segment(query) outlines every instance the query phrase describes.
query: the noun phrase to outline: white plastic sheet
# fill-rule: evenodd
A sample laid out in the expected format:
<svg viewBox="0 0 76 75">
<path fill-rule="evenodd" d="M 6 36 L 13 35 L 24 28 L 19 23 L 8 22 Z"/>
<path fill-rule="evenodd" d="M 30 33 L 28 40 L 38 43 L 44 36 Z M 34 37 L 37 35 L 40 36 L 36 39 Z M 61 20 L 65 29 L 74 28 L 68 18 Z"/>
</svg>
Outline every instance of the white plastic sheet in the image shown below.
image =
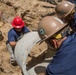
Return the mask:
<svg viewBox="0 0 76 75">
<path fill-rule="evenodd" d="M 41 40 L 39 36 L 37 31 L 33 31 L 31 32 L 30 32 L 24 35 L 22 39 L 17 42 L 15 49 L 15 57 L 18 64 L 23 72 L 24 75 L 29 75 L 26 69 L 26 63 L 25 65 L 27 57 L 30 52 L 30 51 L 36 43 L 40 40 Z"/>
</svg>

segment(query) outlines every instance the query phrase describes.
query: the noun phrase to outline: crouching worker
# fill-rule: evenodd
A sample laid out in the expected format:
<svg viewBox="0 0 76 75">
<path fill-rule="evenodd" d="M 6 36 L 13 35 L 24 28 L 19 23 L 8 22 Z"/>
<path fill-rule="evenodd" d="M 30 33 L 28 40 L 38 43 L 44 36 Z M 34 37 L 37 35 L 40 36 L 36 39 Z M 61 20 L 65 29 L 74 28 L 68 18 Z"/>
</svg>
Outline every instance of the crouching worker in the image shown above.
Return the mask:
<svg viewBox="0 0 76 75">
<path fill-rule="evenodd" d="M 31 31 L 29 31 L 29 30 L 25 25 L 22 19 L 23 18 L 17 17 L 15 17 L 12 22 L 11 25 L 12 23 L 13 28 L 10 29 L 8 33 L 8 41 L 6 43 L 8 50 L 10 54 L 10 60 L 12 65 L 14 65 L 16 62 L 14 56 L 14 49 L 17 42 L 19 40 L 23 37 L 23 35 Z"/>
<path fill-rule="evenodd" d="M 57 53 L 53 56 L 53 60 L 49 63 L 46 69 L 46 73 L 42 73 L 38 75 L 76 75 L 76 32 L 72 34 L 69 34 L 69 30 L 67 26 L 67 25 L 64 24 L 60 19 L 53 16 L 48 16 L 44 18 L 43 18 L 39 24 L 38 27 L 38 31 L 40 36 L 43 42 L 44 41 L 51 47 L 49 48 L 56 49 L 57 51 Z"/>
</svg>

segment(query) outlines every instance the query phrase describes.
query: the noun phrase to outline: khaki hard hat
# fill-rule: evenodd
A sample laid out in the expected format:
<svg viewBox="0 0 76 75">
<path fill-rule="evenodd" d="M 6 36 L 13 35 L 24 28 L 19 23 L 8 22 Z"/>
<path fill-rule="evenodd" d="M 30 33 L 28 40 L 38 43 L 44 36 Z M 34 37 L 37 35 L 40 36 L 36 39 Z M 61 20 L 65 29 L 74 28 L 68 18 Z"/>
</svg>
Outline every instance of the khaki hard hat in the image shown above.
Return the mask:
<svg viewBox="0 0 76 75">
<path fill-rule="evenodd" d="M 63 23 L 63 21 L 58 18 L 54 16 L 47 16 L 43 18 L 38 25 L 38 32 L 40 36 L 40 37 L 42 40 L 42 41 L 46 40 L 60 30 L 66 26 L 67 25 Z"/>
<path fill-rule="evenodd" d="M 71 13 L 72 9 L 73 10 L 75 6 L 75 4 L 68 1 L 63 1 L 59 3 L 56 5 L 56 6 L 55 10 L 58 16 L 59 17 L 63 17 L 64 18 Z"/>
</svg>

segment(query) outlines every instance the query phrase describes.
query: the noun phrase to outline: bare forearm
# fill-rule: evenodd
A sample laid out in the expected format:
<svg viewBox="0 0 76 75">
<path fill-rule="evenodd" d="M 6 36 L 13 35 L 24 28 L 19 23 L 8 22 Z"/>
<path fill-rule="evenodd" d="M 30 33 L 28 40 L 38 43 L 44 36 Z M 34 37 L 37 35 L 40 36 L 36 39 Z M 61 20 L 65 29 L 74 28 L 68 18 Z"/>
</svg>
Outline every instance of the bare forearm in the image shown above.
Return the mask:
<svg viewBox="0 0 76 75">
<path fill-rule="evenodd" d="M 15 46 L 17 42 L 10 42 L 10 44 L 12 47 L 16 47 Z"/>
</svg>

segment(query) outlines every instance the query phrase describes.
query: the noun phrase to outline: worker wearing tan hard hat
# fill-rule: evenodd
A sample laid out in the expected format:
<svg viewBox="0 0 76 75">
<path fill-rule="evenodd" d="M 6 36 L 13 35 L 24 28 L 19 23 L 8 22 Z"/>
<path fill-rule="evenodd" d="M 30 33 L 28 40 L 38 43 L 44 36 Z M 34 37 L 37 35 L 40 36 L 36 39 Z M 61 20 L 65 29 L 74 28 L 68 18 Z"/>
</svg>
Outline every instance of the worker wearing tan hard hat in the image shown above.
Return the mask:
<svg viewBox="0 0 76 75">
<path fill-rule="evenodd" d="M 57 49 L 57 53 L 54 55 L 52 60 L 48 65 L 46 69 L 46 72 L 44 73 L 41 72 L 41 73 L 37 75 L 76 75 L 76 70 L 75 72 L 76 68 L 76 57 L 75 59 L 76 55 L 76 32 L 71 35 L 70 34 L 69 32 L 71 31 L 68 29 L 68 25 L 65 24 L 62 20 L 57 17 L 53 16 L 47 16 L 43 18 L 38 25 L 38 32 L 43 42 L 44 40 L 47 44 L 48 45 L 54 48 L 55 49 Z"/>
<path fill-rule="evenodd" d="M 71 27 L 73 31 L 76 31 L 76 15 L 75 8 L 75 4 L 68 1 L 63 1 L 57 4 L 55 9 L 56 11 L 57 16 L 61 19 Z"/>
<path fill-rule="evenodd" d="M 75 6 L 76 5 L 68 1 L 63 1 L 58 4 L 57 5 L 55 9 L 58 16 L 59 17 L 64 18 L 70 14 L 76 11 L 74 11 Z"/>
</svg>

